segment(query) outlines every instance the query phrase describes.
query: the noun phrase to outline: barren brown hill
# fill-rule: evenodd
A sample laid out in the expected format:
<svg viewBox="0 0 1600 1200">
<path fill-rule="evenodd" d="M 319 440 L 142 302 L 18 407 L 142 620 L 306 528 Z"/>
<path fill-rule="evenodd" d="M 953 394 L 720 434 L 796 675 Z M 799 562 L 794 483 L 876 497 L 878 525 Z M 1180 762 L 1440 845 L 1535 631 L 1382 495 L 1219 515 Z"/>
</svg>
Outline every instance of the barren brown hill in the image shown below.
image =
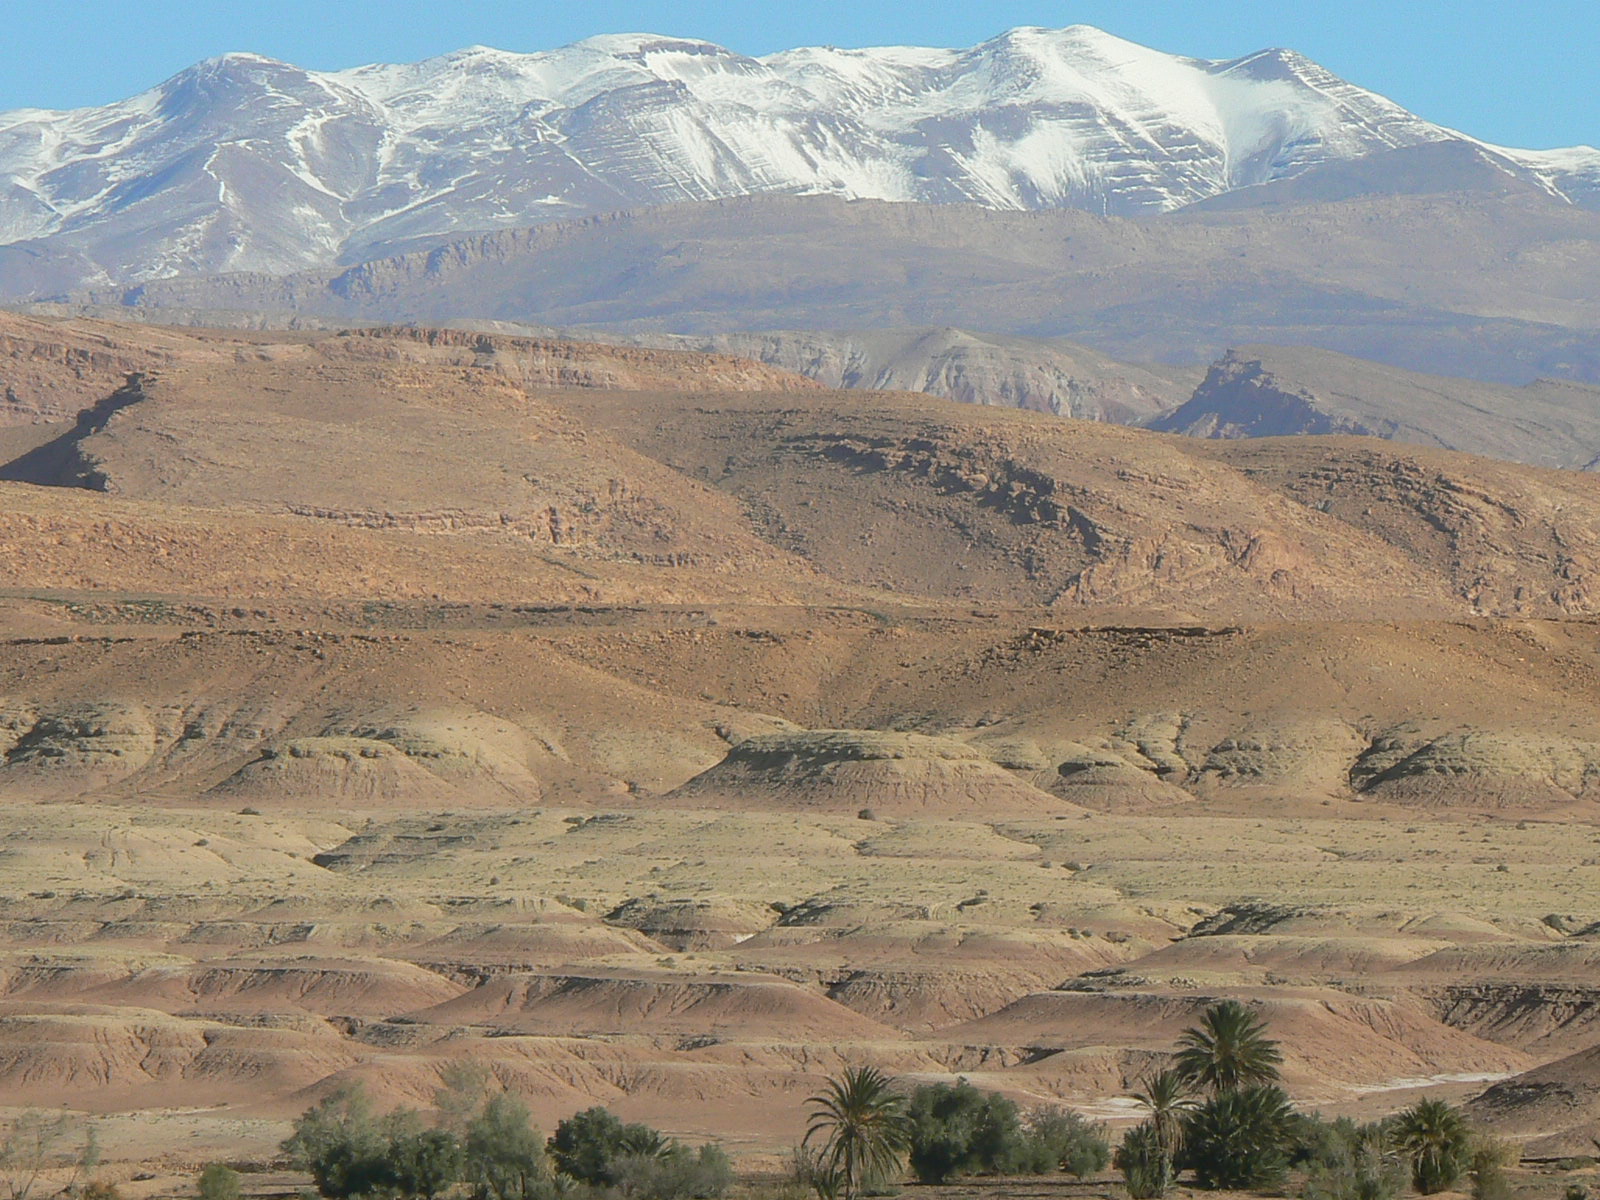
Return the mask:
<svg viewBox="0 0 1600 1200">
<path fill-rule="evenodd" d="M 348 554 L 363 563 L 383 558 L 345 530 L 410 535 L 476 562 L 435 586 L 422 565 L 345 588 L 313 571 L 298 594 L 348 596 L 392 589 L 464 600 L 516 594 L 503 580 L 571 575 L 568 598 L 588 571 L 594 596 L 692 599 L 704 573 L 738 576 L 727 588 L 765 599 L 888 590 L 917 600 L 1017 604 L 1175 620 L 1589 613 L 1600 491 L 1590 480 L 1418 449 L 1301 439 L 1215 446 L 1021 413 L 974 411 L 907 394 L 838 394 L 740 359 L 706 359 L 700 377 L 719 392 L 690 391 L 695 355 L 418 331 L 367 331 L 334 335 L 187 335 L 191 350 L 109 392 L 70 425 L 36 424 L 0 475 L 13 480 L 101 491 L 143 504 L 157 526 L 225 508 L 305 520 L 271 530 L 331 546 L 269 556 L 274 564 Z M 70 543 L 32 567 L 37 585 L 238 595 L 250 586 L 278 592 L 283 582 L 204 567 L 207 551 L 131 556 L 124 573 L 94 573 Z M 93 520 L 94 504 L 61 502 L 64 520 Z M 132 531 L 137 510 L 104 508 Z M 731 394 L 728 386 L 787 389 Z M 186 557 L 196 577 L 176 579 Z"/>
<path fill-rule="evenodd" d="M 904 394 L 821 395 L 802 405 L 760 398 L 660 398 L 648 405 L 603 393 L 567 393 L 560 403 L 642 451 L 740 498 L 761 533 L 842 581 L 926 597 L 1213 621 L 1276 615 L 1366 617 L 1435 612 L 1521 614 L 1593 612 L 1588 581 L 1600 551 L 1600 489 L 1586 477 L 1369 440 L 1301 438 L 1209 443 L 1013 412 L 959 408 Z"/>
<path fill-rule="evenodd" d="M 1470 1108 L 1471 1116 L 1506 1130 L 1509 1134 L 1526 1139 L 1531 1152 L 1551 1156 L 1582 1155 L 1594 1150 L 1595 1130 L 1600 1121 L 1600 1044 L 1590 1044 L 1586 1049 L 1496 1084 L 1474 1100 Z"/>
</svg>

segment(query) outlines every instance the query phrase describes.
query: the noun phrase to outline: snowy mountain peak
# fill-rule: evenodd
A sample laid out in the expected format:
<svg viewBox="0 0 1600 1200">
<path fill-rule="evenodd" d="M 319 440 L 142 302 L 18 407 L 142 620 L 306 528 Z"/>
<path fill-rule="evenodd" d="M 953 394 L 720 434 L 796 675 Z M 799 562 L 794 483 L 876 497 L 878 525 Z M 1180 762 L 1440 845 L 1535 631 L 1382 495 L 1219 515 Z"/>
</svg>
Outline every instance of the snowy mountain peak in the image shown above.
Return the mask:
<svg viewBox="0 0 1600 1200">
<path fill-rule="evenodd" d="M 1107 214 L 1155 213 L 1383 151 L 1461 139 L 1290 50 L 1274 49 L 1217 62 L 1164 54 L 1084 24 L 1064 28 L 1016 27 L 969 49 L 809 47 L 753 59 L 707 41 L 650 33 L 602 34 L 558 49 L 525 54 L 477 45 L 423 61 L 318 73 L 247 52 L 206 60 L 127 102 L 71 112 L 0 113 L 0 244 L 27 243 L 73 260 L 84 282 L 127 281 L 186 271 L 280 270 L 365 257 L 469 233 L 627 207 L 777 192 L 1026 209 L 1076 206 Z M 1537 153 L 1490 149 L 1509 170 L 1525 172 L 1553 195 L 1600 204 L 1600 152 L 1581 148 Z"/>
<path fill-rule="evenodd" d="M 598 35 L 578 41 L 565 49 L 572 50 L 591 50 L 619 57 L 640 58 L 661 54 L 683 54 L 699 56 L 738 58 L 743 57 L 724 47 L 704 40 L 686 39 L 651 33 L 626 33 L 622 34 Z"/>
</svg>

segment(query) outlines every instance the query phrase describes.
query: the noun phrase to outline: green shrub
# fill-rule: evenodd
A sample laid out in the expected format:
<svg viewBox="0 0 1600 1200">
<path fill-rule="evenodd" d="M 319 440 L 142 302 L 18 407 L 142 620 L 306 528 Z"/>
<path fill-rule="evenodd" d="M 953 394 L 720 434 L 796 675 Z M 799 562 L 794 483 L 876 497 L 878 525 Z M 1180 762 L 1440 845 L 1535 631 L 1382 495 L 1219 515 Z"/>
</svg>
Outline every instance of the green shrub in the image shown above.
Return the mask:
<svg viewBox="0 0 1600 1200">
<path fill-rule="evenodd" d="M 281 1147 L 299 1167 L 309 1172 L 318 1193 L 328 1200 L 340 1200 L 391 1189 L 394 1182 L 387 1154 L 388 1141 L 363 1092 L 358 1088 L 341 1089 L 324 1098 L 297 1119 L 291 1135 Z"/>
<path fill-rule="evenodd" d="M 547 1146 L 559 1172 L 579 1182 L 600 1186 L 610 1186 L 616 1183 L 616 1165 L 621 1158 L 648 1157 L 665 1151 L 668 1142 L 658 1132 L 645 1125 L 626 1124 L 604 1107 L 594 1106 L 559 1123 Z"/>
<path fill-rule="evenodd" d="M 1201 1187 L 1235 1190 L 1263 1190 L 1280 1186 L 1289 1166 L 1288 1151 L 1294 1114 L 1285 1093 L 1274 1084 L 1221 1093 L 1204 1102 L 1184 1119 L 1182 1162 L 1193 1169 Z"/>
<path fill-rule="evenodd" d="M 592 1186 L 614 1188 L 623 1195 L 648 1200 L 708 1200 L 723 1195 L 734 1180 L 729 1158 L 714 1144 L 691 1149 L 642 1124 L 626 1124 L 602 1107 L 593 1107 L 560 1123 L 546 1146 L 559 1171 L 570 1179 Z"/>
<path fill-rule="evenodd" d="M 1296 1113 L 1288 1123 L 1286 1149 L 1290 1164 L 1314 1170 L 1320 1167 L 1334 1167 L 1346 1165 L 1357 1127 L 1354 1122 L 1344 1117 L 1329 1121 L 1316 1114 Z"/>
<path fill-rule="evenodd" d="M 199 1200 L 239 1200 L 241 1193 L 240 1173 L 221 1163 L 211 1163 L 204 1168 L 197 1179 L 197 1191 Z"/>
<path fill-rule="evenodd" d="M 464 1176 L 474 1200 L 546 1200 L 555 1193 L 543 1138 L 532 1128 L 528 1108 L 516 1098 L 502 1094 L 491 1099 L 466 1123 L 464 1144 L 465 1166 Z"/>
<path fill-rule="evenodd" d="M 1481 1137 L 1473 1141 L 1470 1149 L 1468 1169 L 1471 1181 L 1471 1194 L 1474 1200 L 1511 1200 L 1512 1192 L 1504 1168 L 1517 1160 L 1519 1155 L 1509 1143 L 1486 1137 Z"/>
<path fill-rule="evenodd" d="M 1301 1159 L 1296 1153 L 1307 1149 L 1305 1140 L 1291 1150 L 1291 1159 L 1308 1165 L 1307 1180 L 1301 1195 L 1307 1200 L 1394 1200 L 1406 1187 L 1406 1171 L 1393 1149 L 1388 1127 L 1381 1123 L 1357 1125 L 1345 1117 L 1331 1123 L 1314 1121 L 1320 1135 L 1314 1139 L 1314 1148 Z"/>
<path fill-rule="evenodd" d="M 1175 1173 L 1172 1160 L 1166 1151 L 1162 1137 L 1153 1121 L 1147 1121 L 1127 1131 L 1116 1153 L 1113 1163 L 1122 1174 L 1131 1200 L 1161 1200 L 1173 1185 Z"/>
<path fill-rule="evenodd" d="M 434 1200 L 462 1180 L 465 1166 L 463 1147 L 453 1132 L 425 1127 L 418 1113 L 401 1109 L 379 1120 L 359 1088 L 338 1090 L 301 1115 L 282 1147 L 296 1164 L 310 1173 L 318 1193 L 329 1200 L 385 1195 Z"/>
<path fill-rule="evenodd" d="M 462 1180 L 465 1172 L 465 1159 L 462 1145 L 453 1133 L 442 1129 L 426 1129 L 406 1132 L 391 1139 L 388 1149 L 394 1189 L 405 1196 L 433 1200 Z"/>
<path fill-rule="evenodd" d="M 997 1093 L 980 1091 L 963 1078 L 954 1085 L 938 1084 L 919 1086 L 912 1094 L 906 1110 L 910 1126 L 910 1166 L 921 1183 L 941 1183 L 957 1176 L 1013 1172 L 1027 1167 L 1029 1159 L 1027 1140 L 1016 1104 Z"/>
<path fill-rule="evenodd" d="M 612 1172 L 615 1186 L 625 1196 L 635 1196 L 650 1200 L 713 1200 L 724 1195 L 733 1182 L 732 1166 L 724 1152 L 714 1145 L 703 1145 L 696 1151 L 680 1144 L 672 1144 L 658 1153 L 626 1154 L 613 1161 Z"/>
<path fill-rule="evenodd" d="M 1111 1150 L 1103 1126 L 1092 1123 L 1078 1113 L 1064 1108 L 1047 1106 L 1033 1109 L 1024 1120 L 1024 1138 L 1019 1169 L 1041 1174 L 1062 1169 L 1078 1179 L 1102 1172 L 1111 1161 Z"/>
<path fill-rule="evenodd" d="M 1474 1200 L 1511 1200 L 1513 1193 L 1502 1166 L 1492 1165 L 1480 1170 L 1474 1170 L 1471 1174 L 1471 1183 L 1470 1194 Z"/>
<path fill-rule="evenodd" d="M 815 1148 L 803 1144 L 794 1147 L 791 1153 L 788 1183 L 804 1193 L 814 1193 L 822 1200 L 833 1200 L 838 1191 L 836 1174 L 830 1170 L 822 1154 Z"/>
</svg>

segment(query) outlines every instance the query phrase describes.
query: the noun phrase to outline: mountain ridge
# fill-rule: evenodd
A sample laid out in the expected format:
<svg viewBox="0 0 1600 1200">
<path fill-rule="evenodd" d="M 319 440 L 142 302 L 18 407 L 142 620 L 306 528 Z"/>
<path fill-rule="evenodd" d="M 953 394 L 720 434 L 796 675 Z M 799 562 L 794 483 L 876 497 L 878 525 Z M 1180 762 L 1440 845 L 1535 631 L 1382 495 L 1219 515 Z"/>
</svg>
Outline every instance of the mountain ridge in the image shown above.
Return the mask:
<svg viewBox="0 0 1600 1200">
<path fill-rule="evenodd" d="M 1072 206 L 1120 216 L 1162 211 L 1381 151 L 1462 139 L 1484 148 L 1531 185 L 1576 204 L 1600 204 L 1600 150 L 1520 151 L 1484 146 L 1341 79 L 1293 51 L 1269 50 L 1217 62 L 1164 54 L 1082 25 L 1057 30 L 1021 26 L 968 49 L 804 47 L 754 59 L 703 41 L 648 34 L 608 35 L 529 55 L 475 47 L 415 63 L 316 73 L 247 52 L 205 60 L 138 95 L 100 108 L 0 112 L 0 247 L 49 260 L 84 287 L 194 272 L 291 270 L 382 256 L 421 240 L 661 203 L 794 193 L 1034 211 Z M 51 295 L 49 273 L 23 296 Z"/>
<path fill-rule="evenodd" d="M 1397 194 L 1238 212 L 1183 211 L 1138 219 L 1103 217 L 1077 210 L 1023 213 L 810 196 L 763 196 L 651 208 L 470 236 L 452 244 L 344 268 L 180 278 L 76 294 L 75 302 L 125 308 L 252 311 L 361 322 L 497 321 L 619 333 L 727 334 L 755 329 L 886 329 L 930 324 L 1033 337 L 1066 337 L 1123 361 L 1210 362 L 1232 345 L 1303 343 L 1425 372 L 1525 384 L 1540 374 L 1600 382 L 1600 313 L 1590 298 L 1600 277 L 1600 215 L 1540 196 L 1455 192 L 1441 195 Z"/>
</svg>

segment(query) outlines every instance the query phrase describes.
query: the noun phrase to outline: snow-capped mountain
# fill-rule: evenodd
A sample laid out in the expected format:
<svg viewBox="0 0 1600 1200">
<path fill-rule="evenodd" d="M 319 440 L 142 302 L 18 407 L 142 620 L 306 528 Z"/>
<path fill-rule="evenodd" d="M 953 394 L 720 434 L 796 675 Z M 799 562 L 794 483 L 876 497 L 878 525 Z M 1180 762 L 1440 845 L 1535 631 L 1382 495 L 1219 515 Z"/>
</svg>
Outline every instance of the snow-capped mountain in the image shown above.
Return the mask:
<svg viewBox="0 0 1600 1200">
<path fill-rule="evenodd" d="M 519 54 L 475 47 L 419 63 L 317 73 L 246 53 L 206 61 L 131 99 L 95 109 L 0 113 L 0 280 L 33 278 L 34 295 L 60 280 L 116 284 L 187 272 L 280 271 L 367 257 L 465 234 L 629 207 L 779 192 L 1030 209 L 1075 207 L 1118 216 L 1154 213 L 1383 150 L 1461 137 L 1334 76 L 1292 51 L 1272 50 L 1221 63 L 1171 56 L 1081 25 L 1062 30 L 1019 28 L 968 50 L 805 48 L 753 59 L 709 43 L 649 35 L 601 36 L 550 52 Z M 1575 203 L 1600 204 L 1600 150 L 1521 152 L 1489 148 L 1500 165 Z"/>
</svg>

